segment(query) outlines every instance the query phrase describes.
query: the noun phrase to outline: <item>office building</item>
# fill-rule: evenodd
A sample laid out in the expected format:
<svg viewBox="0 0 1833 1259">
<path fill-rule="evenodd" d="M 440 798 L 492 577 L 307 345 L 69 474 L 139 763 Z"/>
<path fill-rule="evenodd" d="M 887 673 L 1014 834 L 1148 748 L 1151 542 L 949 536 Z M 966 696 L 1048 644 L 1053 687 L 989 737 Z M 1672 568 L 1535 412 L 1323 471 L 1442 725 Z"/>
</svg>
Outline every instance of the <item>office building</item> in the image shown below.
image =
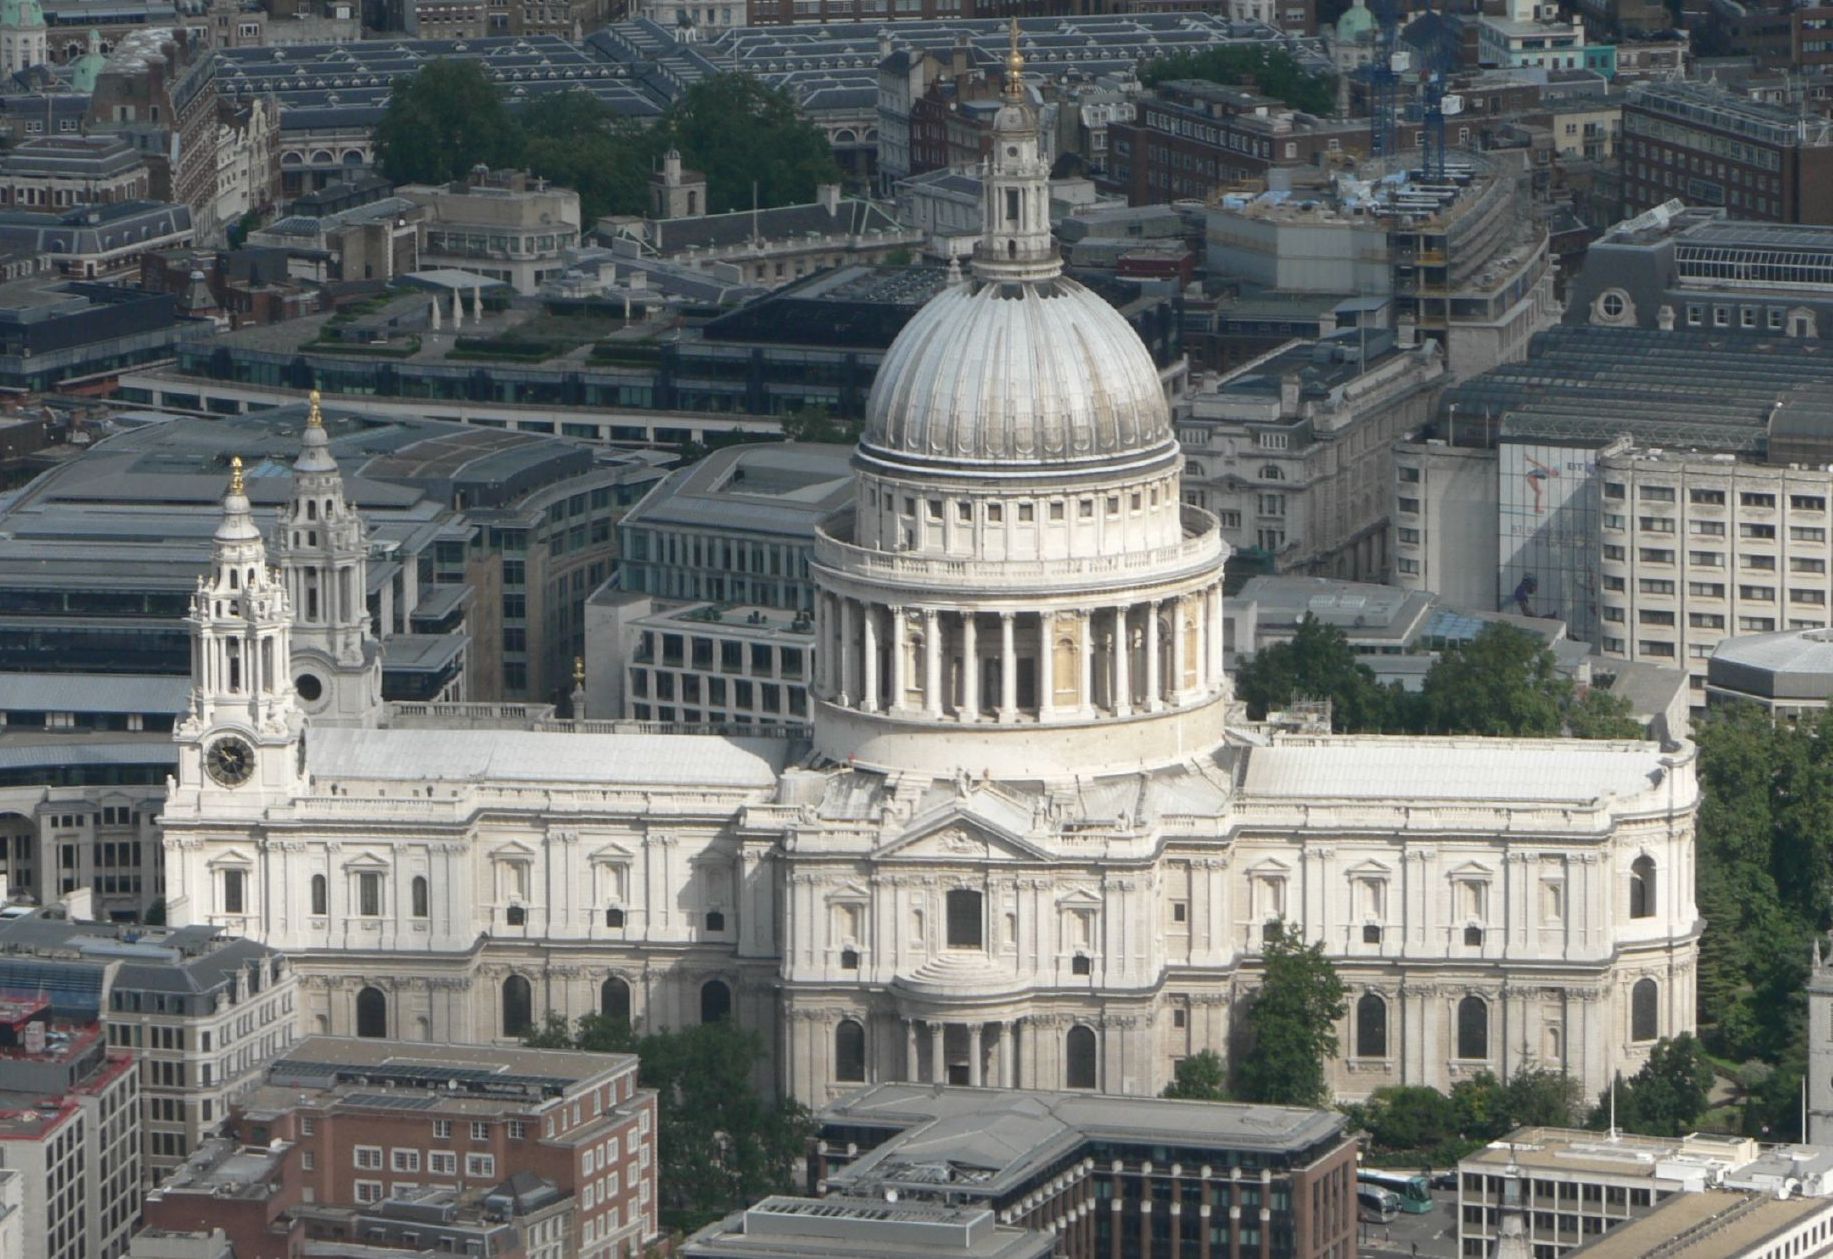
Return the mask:
<svg viewBox="0 0 1833 1259">
<path fill-rule="evenodd" d="M 1279 572 L 1379 580 L 1388 574 L 1393 446 L 1429 422 L 1448 374 L 1436 343 L 1398 345 L 1392 331 L 1347 331 L 1308 344 L 1300 342 L 1262 357 L 1193 391 L 1177 432 L 1186 456 L 1184 491 L 1186 501 L 1216 513 L 1231 547 L 1261 551 Z"/>
<path fill-rule="evenodd" d="M 1225 198 L 1208 212 L 1208 266 L 1265 292 L 1363 298 L 1360 326 L 1381 308 L 1366 299 L 1391 298 L 1393 327 L 1439 343 L 1451 378 L 1459 380 L 1526 356 L 1529 339 L 1558 319 L 1546 228 L 1529 213 L 1517 154 L 1480 154 L 1458 150 L 1441 179 L 1425 175 L 1415 154 L 1358 165 L 1354 179 L 1315 195 L 1259 190 Z"/>
<path fill-rule="evenodd" d="M 45 136 L 18 144 L 0 157 L 0 206 L 34 209 L 60 209 L 80 205 L 145 200 L 150 194 L 149 172 L 131 145 L 114 136 Z"/>
<path fill-rule="evenodd" d="M 1783 225 L 1728 218 L 1723 208 L 1687 208 L 1674 200 L 1613 227 L 1591 245 L 1568 293 L 1567 321 L 1655 329 L 1711 329 L 1815 340 L 1833 327 L 1833 226 Z"/>
<path fill-rule="evenodd" d="M 479 173 L 464 182 L 446 186 L 405 185 L 396 190 L 400 198 L 426 208 L 420 230 L 418 270 L 455 269 L 509 284 L 517 294 L 534 295 L 544 281 L 564 271 L 565 252 L 580 245 L 581 222 L 578 192 L 553 186 L 519 171 Z"/>
<path fill-rule="evenodd" d="M 1707 705 L 1742 702 L 1759 705 L 1776 717 L 1793 721 L 1820 713 L 1833 701 L 1833 630 L 1818 628 L 1725 637 L 1717 644 L 1707 662 L 1705 697 Z"/>
<path fill-rule="evenodd" d="M 108 1045 L 133 1057 L 140 1080 L 135 1130 L 144 1178 L 149 1185 L 180 1164 L 228 1114 L 229 1101 L 295 1038 L 297 981 L 282 956 L 257 943 L 196 928 L 131 927 L 76 922 L 39 912 L 0 920 L 0 962 L 8 985 L 56 993 L 56 1014 L 103 1025 Z M 145 858 L 151 867 L 159 863 L 156 851 Z"/>
<path fill-rule="evenodd" d="M 139 1077 L 129 1053 L 110 1050 L 99 1023 L 60 1015 L 49 998 L 9 991 L 0 992 L 0 1169 L 15 1171 L 23 1178 L 22 1228 L 38 1259 L 117 1259 L 126 1253 L 141 1194 Z"/>
<path fill-rule="evenodd" d="M 1658 1253 L 1709 1254 L 1735 1236 L 1745 1244 L 1724 1250 L 1725 1255 L 1803 1254 L 1807 1220 L 1823 1226 L 1833 1210 L 1833 1150 L 1809 1145 L 1762 1146 L 1750 1138 L 1701 1133 L 1675 1138 L 1531 1127 L 1516 1131 L 1459 1161 L 1460 1254 L 1466 1259 L 1483 1259 L 1494 1254 L 1509 1181 L 1518 1186 L 1526 1241 L 1535 1256 L 1556 1259 L 1575 1253 L 1615 1255 Z M 1795 1249 L 1772 1251 L 1758 1244 L 1769 1227 L 1787 1232 Z M 1762 1211 L 1761 1203 L 1790 1199 L 1818 1204 L 1817 1211 Z M 1768 1221 L 1766 1229 L 1752 1230 L 1753 1214 Z M 1647 1249 L 1624 1249 L 1633 1238 Z"/>
<path fill-rule="evenodd" d="M 810 1176 L 815 1190 L 833 1197 L 990 1208 L 1001 1224 L 1057 1232 L 1060 1254 L 1076 1259 L 1122 1254 L 1184 1259 L 1235 1253 L 1348 1258 L 1355 1246 L 1355 1146 L 1340 1117 L 1329 1111 L 1146 1099 L 1112 1099 L 1065 1093 L 881 1085 L 839 1098 L 822 1110 Z M 956 1170 L 938 1179 L 937 1166 Z"/>
<path fill-rule="evenodd" d="M 194 1233 L 221 1228 L 241 1256 L 289 1255 L 315 1242 L 425 1248 L 426 1252 L 524 1256 L 528 1259 L 622 1259 L 657 1242 L 656 1095 L 638 1087 L 636 1057 L 442 1044 L 435 1059 L 426 1055 L 426 1027 L 415 1041 L 385 1039 L 391 1029 L 381 1004 L 368 1008 L 360 1038 L 309 1036 L 266 1070 L 263 1082 L 239 1096 L 225 1135 L 149 1194 L 145 1209 L 148 1229 Z"/>
<path fill-rule="evenodd" d="M 1638 84 L 1625 100 L 1623 122 L 1624 210 L 1636 215 L 1676 198 L 1692 205 L 1721 206 L 1740 219 L 1787 224 L 1833 224 L 1833 125 L 1827 119 L 1748 99 L 1715 84 L 1675 81 Z"/>
<path fill-rule="evenodd" d="M 171 358 L 179 345 L 206 340 L 214 329 L 210 321 L 182 318 L 173 296 L 83 281 L 68 281 L 49 273 L 0 285 L 0 386 L 18 393 L 44 393 L 103 384 L 138 365 Z"/>
</svg>

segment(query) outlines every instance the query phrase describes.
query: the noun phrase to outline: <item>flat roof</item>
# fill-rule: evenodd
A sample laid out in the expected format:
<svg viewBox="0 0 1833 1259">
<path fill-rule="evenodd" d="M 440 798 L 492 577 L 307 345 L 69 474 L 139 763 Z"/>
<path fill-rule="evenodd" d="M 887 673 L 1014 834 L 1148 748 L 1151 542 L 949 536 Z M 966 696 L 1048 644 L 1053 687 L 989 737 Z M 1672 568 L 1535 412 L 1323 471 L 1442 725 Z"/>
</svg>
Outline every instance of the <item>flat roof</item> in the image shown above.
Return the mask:
<svg viewBox="0 0 1833 1259">
<path fill-rule="evenodd" d="M 1001 1194 L 1093 1139 L 1174 1145 L 1194 1149 L 1224 1149 L 1301 1154 L 1323 1142 L 1344 1140 L 1344 1118 L 1326 1110 L 1080 1093 L 886 1084 L 861 1090 L 829 1104 L 818 1116 L 822 1126 L 869 1125 L 903 1130 L 828 1177 L 833 1186 L 906 1183 L 962 1189 L 989 1196 Z"/>
<path fill-rule="evenodd" d="M 1833 1198 L 1800 1196 L 1782 1199 L 1766 1194 L 1709 1189 L 1698 1192 L 1674 1194 L 1661 1202 L 1650 1214 L 1614 1225 L 1600 1237 L 1566 1254 L 1594 1259 L 1642 1259 L 1658 1251 L 1663 1259 L 1738 1259 L 1759 1249 L 1760 1243 L 1817 1215 L 1833 1213 Z"/>
<path fill-rule="evenodd" d="M 854 496 L 853 446 L 836 444 L 766 442 L 737 445 L 718 450 L 690 467 L 671 473 L 626 514 L 620 526 L 674 527 L 705 531 L 725 531 L 784 536 L 811 543 L 816 522 L 850 503 Z"/>
<path fill-rule="evenodd" d="M 1588 805 L 1611 799 L 1628 800 L 1647 794 L 1664 781 L 1669 770 L 1659 746 L 1654 743 L 1526 739 L 1471 739 L 1460 737 L 1280 736 L 1268 746 L 1246 748 L 1240 788 L 1242 800 L 1375 800 L 1422 805 L 1434 801 L 1478 801 L 1501 807 L 1532 805 Z"/>
</svg>

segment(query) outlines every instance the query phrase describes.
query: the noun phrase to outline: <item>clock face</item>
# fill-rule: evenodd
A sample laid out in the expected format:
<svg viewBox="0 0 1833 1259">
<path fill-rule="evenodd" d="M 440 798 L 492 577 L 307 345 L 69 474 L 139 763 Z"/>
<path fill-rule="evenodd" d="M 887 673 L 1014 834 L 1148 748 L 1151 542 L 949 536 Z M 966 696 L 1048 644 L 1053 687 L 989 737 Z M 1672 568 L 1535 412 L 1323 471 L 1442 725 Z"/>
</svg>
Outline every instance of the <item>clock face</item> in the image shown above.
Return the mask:
<svg viewBox="0 0 1833 1259">
<path fill-rule="evenodd" d="M 217 740 L 206 749 L 204 759 L 205 768 L 213 779 L 224 786 L 233 787 L 241 785 L 251 777 L 254 769 L 254 751 L 246 741 L 234 736 L 226 736 Z"/>
</svg>

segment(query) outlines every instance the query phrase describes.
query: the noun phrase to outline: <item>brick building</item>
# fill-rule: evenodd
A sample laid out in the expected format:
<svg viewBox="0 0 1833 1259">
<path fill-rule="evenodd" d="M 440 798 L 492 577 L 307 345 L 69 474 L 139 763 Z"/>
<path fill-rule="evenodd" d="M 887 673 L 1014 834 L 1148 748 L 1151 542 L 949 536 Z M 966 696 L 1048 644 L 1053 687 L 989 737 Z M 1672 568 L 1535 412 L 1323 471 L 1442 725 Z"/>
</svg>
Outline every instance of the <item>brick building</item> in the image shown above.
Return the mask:
<svg viewBox="0 0 1833 1259">
<path fill-rule="evenodd" d="M 1833 224 L 1833 122 L 1743 98 L 1717 87 L 1683 82 L 1644 83 L 1632 91 L 1623 109 L 1624 213 L 1635 215 L 1677 198 L 1694 205 L 1724 206 L 1737 219 L 1798 224 Z"/>
<path fill-rule="evenodd" d="M 1274 168 L 1315 167 L 1337 153 L 1366 155 L 1370 133 L 1366 121 L 1322 119 L 1291 109 L 1274 100 L 1243 89 L 1196 80 L 1178 80 L 1160 84 L 1154 96 L 1140 100 L 1135 121 L 1109 125 L 1108 182 L 1126 194 L 1134 205 L 1155 204 L 1182 198 L 1210 198 L 1218 189 L 1263 181 Z"/>
<path fill-rule="evenodd" d="M 212 1146 L 149 1196 L 144 1212 L 148 1228 L 185 1233 L 221 1227 L 232 1239 L 238 1259 L 294 1259 L 302 1240 L 368 1241 L 377 1236 L 436 1248 L 508 1259 L 626 1259 L 656 1240 L 655 1094 L 637 1087 L 637 1059 L 629 1056 L 319 1036 L 300 1041 L 233 1108 L 227 1140 Z"/>
</svg>

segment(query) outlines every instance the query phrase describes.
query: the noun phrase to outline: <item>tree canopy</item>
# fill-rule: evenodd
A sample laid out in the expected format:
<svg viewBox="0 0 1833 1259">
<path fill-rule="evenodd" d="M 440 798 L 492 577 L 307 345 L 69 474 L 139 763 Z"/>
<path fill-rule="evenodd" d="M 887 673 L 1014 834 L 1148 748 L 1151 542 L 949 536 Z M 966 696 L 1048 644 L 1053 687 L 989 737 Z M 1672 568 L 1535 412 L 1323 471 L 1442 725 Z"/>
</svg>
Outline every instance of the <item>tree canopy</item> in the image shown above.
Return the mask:
<svg viewBox="0 0 1833 1259">
<path fill-rule="evenodd" d="M 757 1034 L 726 1021 L 640 1034 L 631 1025 L 595 1014 L 581 1017 L 572 1030 L 562 1017 L 550 1014 L 544 1025 L 524 1039 L 530 1047 L 638 1054 L 640 1085 L 658 1092 L 657 1156 L 661 1219 L 666 1227 L 690 1231 L 769 1194 L 793 1191 L 793 1166 L 803 1154 L 814 1127 L 808 1110 L 792 1100 L 769 1102 L 752 1086 L 754 1069 L 765 1057 L 765 1047 Z"/>
<path fill-rule="evenodd" d="M 519 168 L 579 192 L 586 223 L 608 214 L 642 214 L 648 211 L 648 178 L 670 146 L 680 149 L 685 166 L 706 172 L 708 212 L 751 208 L 768 207 L 813 201 L 818 184 L 840 182 L 841 174 L 822 131 L 800 118 L 790 95 L 741 72 L 712 76 L 693 84 L 652 127 L 617 116 L 595 96 L 581 89 L 542 95 L 512 114 L 497 86 L 475 60 L 441 59 L 397 81 L 377 132 L 377 164 L 398 182 L 449 182 L 464 178 L 476 165 Z"/>
<path fill-rule="evenodd" d="M 1297 930 L 1282 923 L 1274 924 L 1262 948 L 1263 982 L 1247 1003 L 1244 1020 L 1246 1052 L 1236 1055 L 1236 1085 L 1242 1100 L 1307 1107 L 1326 1103 L 1330 1094 L 1325 1075 L 1325 1062 L 1337 1055 L 1338 1023 L 1347 1013 L 1346 990 L 1324 952 L 1322 942 L 1305 946 Z"/>
<path fill-rule="evenodd" d="M 430 61 L 414 74 L 396 80 L 375 137 L 377 163 L 390 179 L 405 183 L 441 183 L 462 179 L 479 163 L 494 167 L 520 164 L 522 141 L 520 130 L 506 109 L 500 92 L 476 59 L 442 58 Z"/>
<path fill-rule="evenodd" d="M 1714 1072 L 1701 1044 L 1690 1034 L 1657 1042 L 1644 1066 L 1626 1082 L 1619 1078 L 1601 1094 L 1588 1126 L 1602 1131 L 1612 1120 L 1611 1096 L 1615 1093 L 1614 1123 L 1622 1131 L 1654 1136 L 1677 1137 L 1692 1131 L 1707 1108 Z"/>
<path fill-rule="evenodd" d="M 1248 87 L 1301 111 L 1324 116 L 1334 111 L 1336 100 L 1335 79 L 1329 75 L 1309 73 L 1284 47 L 1257 45 L 1228 45 L 1195 52 L 1181 52 L 1145 61 L 1138 72 L 1143 83 L 1150 87 L 1174 79 L 1199 79 L 1228 85 Z"/>
<path fill-rule="evenodd" d="M 1833 848 L 1833 726 L 1825 714 L 1779 724 L 1754 705 L 1715 706 L 1696 727 L 1701 798 L 1695 838 L 1695 897 L 1705 924 L 1696 979 L 1700 1036 L 1715 1054 L 1735 1062 L 1761 1061 L 1775 1069 L 1746 1088 L 1745 1131 L 1778 1139 L 1799 1134 L 1798 1092 L 1806 1060 L 1805 981 L 1814 938 L 1827 927 Z"/>
<path fill-rule="evenodd" d="M 1376 1154 L 1406 1154 L 1410 1160 L 1441 1166 L 1453 1164 L 1473 1147 L 1498 1139 L 1521 1126 L 1570 1127 L 1582 1122 L 1586 1114 L 1580 1083 L 1563 1073 L 1541 1069 L 1516 1071 L 1505 1085 L 1487 1070 L 1457 1083 L 1449 1096 L 1427 1085 L 1391 1086 L 1378 1089 L 1360 1106 L 1347 1108 L 1353 1120 L 1368 1132 Z"/>
<path fill-rule="evenodd" d="M 1418 694 L 1408 693 L 1397 684 L 1383 686 L 1357 657 L 1344 632 L 1307 614 L 1290 640 L 1261 648 L 1237 671 L 1237 693 L 1257 720 L 1302 698 L 1331 701 L 1333 728 L 1339 732 L 1551 736 L 1566 733 L 1583 738 L 1642 738 L 1644 733 L 1621 698 L 1595 687 L 1582 692 L 1557 672 L 1553 654 L 1536 634 L 1502 622 L 1491 623 L 1468 642 L 1448 644 L 1428 671 Z"/>
<path fill-rule="evenodd" d="M 1174 1070 L 1174 1079 L 1162 1092 L 1163 1097 L 1171 1099 L 1211 1101 L 1228 1101 L 1227 1066 L 1221 1056 L 1211 1050 L 1204 1050 L 1178 1061 Z"/>
</svg>

